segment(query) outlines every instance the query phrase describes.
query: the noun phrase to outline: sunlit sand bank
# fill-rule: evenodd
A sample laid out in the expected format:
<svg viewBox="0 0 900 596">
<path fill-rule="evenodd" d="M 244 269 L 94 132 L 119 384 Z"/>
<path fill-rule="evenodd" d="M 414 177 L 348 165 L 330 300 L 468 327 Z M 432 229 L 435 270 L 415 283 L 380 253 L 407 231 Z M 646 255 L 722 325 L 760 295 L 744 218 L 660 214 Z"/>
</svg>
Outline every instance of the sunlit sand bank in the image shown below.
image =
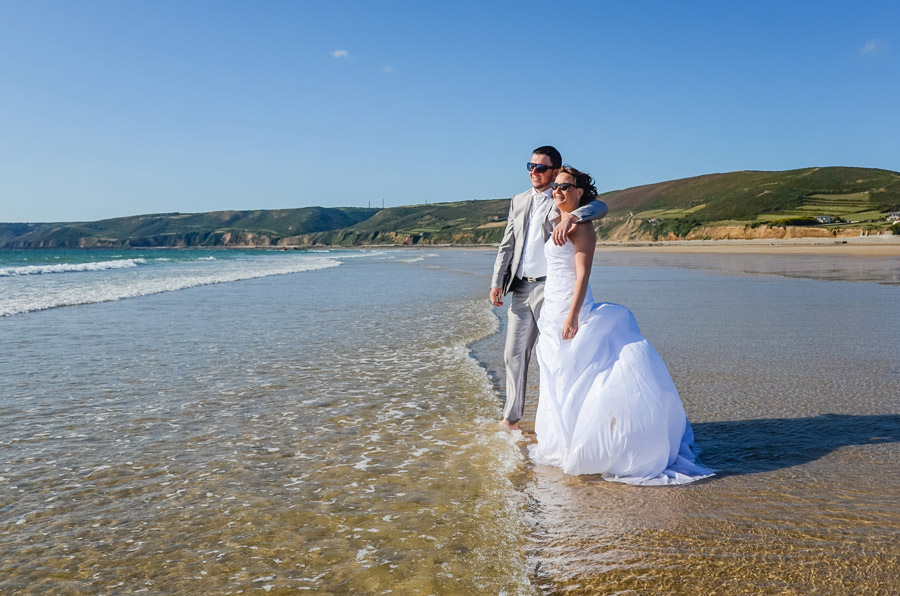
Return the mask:
<svg viewBox="0 0 900 596">
<path fill-rule="evenodd" d="M 864 257 L 879 257 L 900 256 L 900 236 L 870 236 L 865 237 L 830 240 L 821 238 L 738 240 L 695 240 L 648 242 L 598 242 L 598 249 L 604 251 L 650 252 L 690 254 L 789 254 L 842 255 Z"/>
</svg>

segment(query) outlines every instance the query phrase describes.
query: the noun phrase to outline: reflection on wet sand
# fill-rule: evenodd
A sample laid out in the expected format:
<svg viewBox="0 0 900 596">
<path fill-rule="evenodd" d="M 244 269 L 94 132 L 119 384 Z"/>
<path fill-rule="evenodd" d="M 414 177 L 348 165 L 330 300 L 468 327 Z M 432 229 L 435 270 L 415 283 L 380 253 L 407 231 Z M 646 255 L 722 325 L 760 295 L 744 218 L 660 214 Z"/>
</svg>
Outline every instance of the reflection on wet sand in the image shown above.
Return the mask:
<svg viewBox="0 0 900 596">
<path fill-rule="evenodd" d="M 900 464 L 900 397 L 896 390 L 900 337 L 886 324 L 900 296 L 893 286 L 896 263 L 855 273 L 850 260 L 835 264 L 832 257 L 743 255 L 710 255 L 599 253 L 592 279 L 595 297 L 632 306 L 641 328 L 663 355 L 681 392 L 705 464 L 719 471 L 716 477 L 683 487 L 635 487 L 606 482 L 597 477 L 568 477 L 552 467 L 535 466 L 518 481 L 529 502 L 529 520 L 534 527 L 528 560 L 538 588 L 547 594 L 892 594 L 900 584 L 900 505 L 895 498 Z M 502 343 L 491 337 L 476 349 L 502 394 Z M 533 415 L 537 397 L 537 369 L 531 368 L 523 444 L 533 440 Z M 872 280 L 879 284 L 840 284 L 773 278 L 772 273 L 789 277 Z"/>
<path fill-rule="evenodd" d="M 551 593 L 802 594 L 890 593 L 900 578 L 897 507 L 891 494 L 896 488 L 894 479 L 847 472 L 855 466 L 891 461 L 897 470 L 900 436 L 900 416 L 824 417 L 811 419 L 716 422 L 695 425 L 698 441 L 707 446 L 703 461 L 719 470 L 719 477 L 685 487 L 630 487 L 592 477 L 568 477 L 552 467 L 537 466 L 523 487 L 532 505 L 531 519 L 536 528 L 530 555 L 538 585 Z M 838 469 L 843 470 L 844 478 L 830 476 Z"/>
<path fill-rule="evenodd" d="M 775 275 L 791 277 L 835 281 L 867 282 L 894 285 L 900 285 L 900 242 L 885 246 L 875 247 L 868 250 L 864 247 L 845 247 L 829 250 L 799 246 L 791 247 L 772 247 L 772 252 L 760 252 L 768 247 L 747 247 L 741 252 L 739 247 L 686 247 L 639 248 L 623 249 L 616 247 L 598 247 L 597 259 L 605 263 L 614 263 L 619 266 L 672 267 L 709 270 L 730 274 Z M 853 248 L 864 249 L 853 253 Z"/>
</svg>

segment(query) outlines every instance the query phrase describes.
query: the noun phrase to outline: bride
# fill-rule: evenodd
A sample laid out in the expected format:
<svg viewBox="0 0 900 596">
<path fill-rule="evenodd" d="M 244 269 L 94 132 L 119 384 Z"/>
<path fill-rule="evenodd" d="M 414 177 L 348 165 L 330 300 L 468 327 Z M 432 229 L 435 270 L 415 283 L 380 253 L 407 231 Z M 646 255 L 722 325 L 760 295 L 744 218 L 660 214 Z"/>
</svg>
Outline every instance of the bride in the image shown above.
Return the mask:
<svg viewBox="0 0 900 596">
<path fill-rule="evenodd" d="M 713 475 L 713 471 L 697 463 L 692 448 L 693 434 L 678 393 L 660 355 L 641 334 L 632 313 L 620 304 L 594 303 L 588 282 L 596 240 L 592 225 L 578 225 L 562 247 L 548 241 L 545 248 L 548 270 L 544 301 L 538 324 L 541 332 L 536 351 L 540 367 L 540 393 L 535 422 L 537 444 L 529 447 L 533 461 L 559 467 L 569 475 L 600 474 L 607 480 L 640 485 L 683 484 Z M 552 186 L 555 205 L 567 213 L 596 198 L 597 192 L 590 175 L 564 165 Z"/>
</svg>

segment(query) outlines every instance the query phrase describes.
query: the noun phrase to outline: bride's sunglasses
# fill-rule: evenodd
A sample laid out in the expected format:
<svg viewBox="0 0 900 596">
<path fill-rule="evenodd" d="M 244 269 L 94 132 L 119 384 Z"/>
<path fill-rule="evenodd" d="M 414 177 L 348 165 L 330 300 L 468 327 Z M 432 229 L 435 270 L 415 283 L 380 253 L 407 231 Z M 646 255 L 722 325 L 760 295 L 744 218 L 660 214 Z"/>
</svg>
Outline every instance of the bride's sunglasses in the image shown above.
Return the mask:
<svg viewBox="0 0 900 596">
<path fill-rule="evenodd" d="M 540 174 L 544 173 L 553 167 L 542 164 L 536 164 L 528 161 L 527 166 L 528 172 L 535 171 Z"/>
<path fill-rule="evenodd" d="M 577 188 L 576 184 L 572 183 L 558 183 L 554 182 L 550 185 L 552 190 L 556 190 L 558 189 L 562 191 L 567 191 L 571 188 Z"/>
</svg>

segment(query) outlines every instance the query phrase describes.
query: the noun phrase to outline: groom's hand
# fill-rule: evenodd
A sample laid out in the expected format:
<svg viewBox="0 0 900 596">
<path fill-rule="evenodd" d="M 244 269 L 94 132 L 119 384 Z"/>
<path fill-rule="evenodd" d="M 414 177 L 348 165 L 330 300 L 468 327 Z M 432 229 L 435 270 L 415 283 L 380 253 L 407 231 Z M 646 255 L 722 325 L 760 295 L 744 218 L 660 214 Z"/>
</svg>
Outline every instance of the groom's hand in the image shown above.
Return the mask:
<svg viewBox="0 0 900 596">
<path fill-rule="evenodd" d="M 558 246 L 562 246 L 566 243 L 568 235 L 573 231 L 580 219 L 572 213 L 560 212 L 560 218 L 552 233 L 553 242 Z"/>
<path fill-rule="evenodd" d="M 503 306 L 502 297 L 502 292 L 501 288 L 497 287 L 492 287 L 490 291 L 490 298 L 492 305 L 497 306 Z"/>
</svg>

